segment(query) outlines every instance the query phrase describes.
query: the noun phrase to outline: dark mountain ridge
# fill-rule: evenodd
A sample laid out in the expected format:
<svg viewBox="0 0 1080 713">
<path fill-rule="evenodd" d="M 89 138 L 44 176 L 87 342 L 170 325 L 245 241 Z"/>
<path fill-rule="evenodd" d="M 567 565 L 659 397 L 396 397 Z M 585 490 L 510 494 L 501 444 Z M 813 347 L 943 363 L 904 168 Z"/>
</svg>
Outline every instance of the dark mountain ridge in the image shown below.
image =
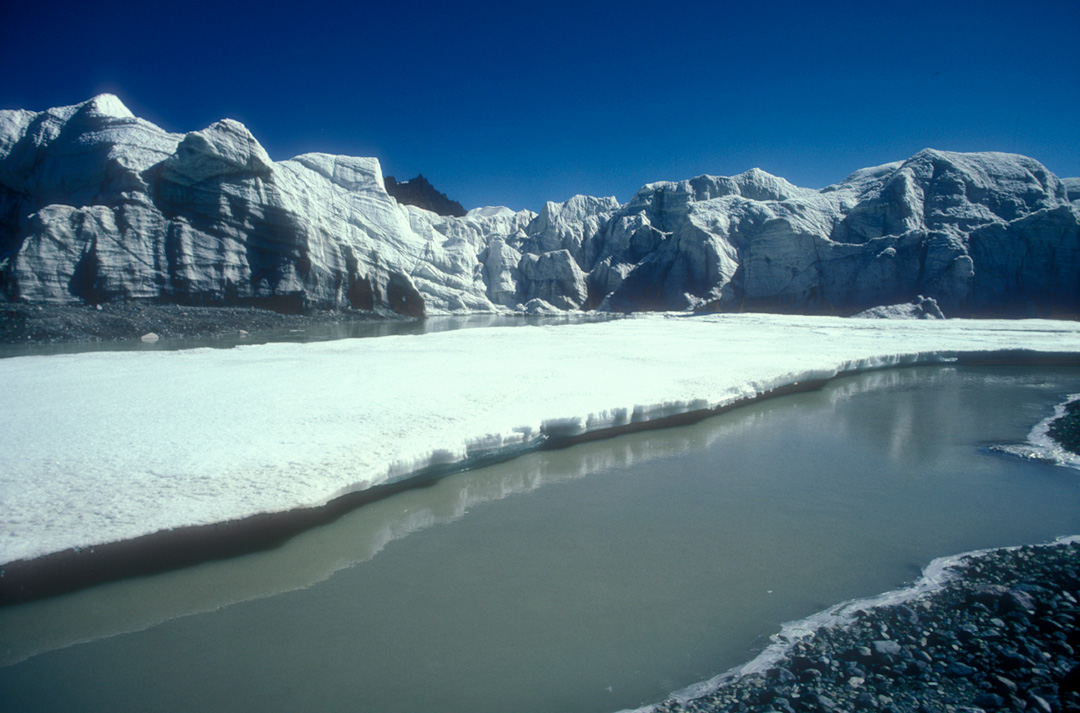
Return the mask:
<svg viewBox="0 0 1080 713">
<path fill-rule="evenodd" d="M 391 175 L 384 178 L 386 190 L 389 195 L 403 204 L 416 206 L 443 216 L 464 217 L 467 212 L 459 202 L 449 199 L 446 194 L 437 191 L 421 173 L 416 177 L 400 183 Z"/>
</svg>

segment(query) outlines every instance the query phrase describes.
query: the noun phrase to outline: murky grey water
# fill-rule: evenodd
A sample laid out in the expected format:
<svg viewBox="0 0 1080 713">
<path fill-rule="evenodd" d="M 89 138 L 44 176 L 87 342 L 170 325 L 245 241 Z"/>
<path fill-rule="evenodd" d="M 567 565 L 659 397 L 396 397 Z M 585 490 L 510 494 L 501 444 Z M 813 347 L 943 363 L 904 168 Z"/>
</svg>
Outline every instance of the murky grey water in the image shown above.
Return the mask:
<svg viewBox="0 0 1080 713">
<path fill-rule="evenodd" d="M 1080 532 L 1080 471 L 990 454 L 985 445 L 1018 442 L 1068 394 L 1080 392 L 1080 369 L 926 367 L 879 372 L 840 380 L 821 391 L 762 402 L 692 426 L 640 434 L 527 456 L 373 503 L 275 550 L 0 610 L 0 686 L 4 710 L 19 711 L 566 711 L 597 712 L 637 706 L 750 659 L 784 621 L 801 618 L 832 604 L 903 586 L 933 557 L 985 547 L 1040 541 Z"/>
</svg>

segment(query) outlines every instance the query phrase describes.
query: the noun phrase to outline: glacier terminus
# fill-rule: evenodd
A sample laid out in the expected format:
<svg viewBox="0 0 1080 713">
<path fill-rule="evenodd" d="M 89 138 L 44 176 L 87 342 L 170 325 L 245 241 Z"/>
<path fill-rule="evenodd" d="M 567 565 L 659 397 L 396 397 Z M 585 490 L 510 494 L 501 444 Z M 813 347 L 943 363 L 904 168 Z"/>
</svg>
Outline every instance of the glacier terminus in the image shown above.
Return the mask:
<svg viewBox="0 0 1080 713">
<path fill-rule="evenodd" d="M 580 195 L 533 211 L 478 207 L 457 218 L 402 204 L 388 194 L 378 159 L 314 153 L 274 162 L 244 124 L 228 119 L 180 136 L 133 115 L 117 97 L 106 93 L 77 105 L 39 111 L 0 110 L 0 299 L 35 303 L 86 304 L 133 299 L 196 304 L 249 304 L 287 311 L 314 309 L 390 310 L 402 315 L 556 310 L 770 312 L 846 315 L 877 307 L 932 300 L 945 316 L 1074 316 L 1080 303 L 1080 182 L 1058 178 L 1032 158 L 1004 153 L 955 153 L 927 149 L 903 161 L 859 170 L 837 184 L 809 190 L 755 168 L 733 177 L 707 176 L 645 185 L 628 202 Z"/>
</svg>

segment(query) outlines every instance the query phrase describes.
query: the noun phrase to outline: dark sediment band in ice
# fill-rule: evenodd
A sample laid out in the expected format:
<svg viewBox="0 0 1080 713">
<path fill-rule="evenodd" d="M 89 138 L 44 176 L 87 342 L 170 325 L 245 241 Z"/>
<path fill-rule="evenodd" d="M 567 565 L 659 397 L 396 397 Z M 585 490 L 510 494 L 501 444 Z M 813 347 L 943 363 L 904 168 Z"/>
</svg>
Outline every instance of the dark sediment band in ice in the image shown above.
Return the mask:
<svg viewBox="0 0 1080 713">
<path fill-rule="evenodd" d="M 427 468 L 408 478 L 343 495 L 320 507 L 261 514 L 222 523 L 165 530 L 135 538 L 83 548 L 74 548 L 32 559 L 19 560 L 0 566 L 0 606 L 35 600 L 125 578 L 146 575 L 274 548 L 301 532 L 333 521 L 358 507 L 408 489 L 424 487 L 449 474 L 513 458 L 523 451 L 519 449 L 505 449 L 479 456 L 460 463 Z"/>
</svg>

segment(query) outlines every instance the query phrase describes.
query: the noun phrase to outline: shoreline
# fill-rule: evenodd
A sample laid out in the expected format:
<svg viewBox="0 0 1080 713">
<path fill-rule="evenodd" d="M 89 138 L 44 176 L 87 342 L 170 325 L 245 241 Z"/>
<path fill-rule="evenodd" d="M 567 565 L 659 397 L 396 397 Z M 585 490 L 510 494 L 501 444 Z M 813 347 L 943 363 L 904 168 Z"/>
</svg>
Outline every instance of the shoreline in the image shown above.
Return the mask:
<svg viewBox="0 0 1080 713">
<path fill-rule="evenodd" d="M 97 304 L 44 304 L 0 301 L 0 347 L 28 347 L 27 354 L 34 354 L 33 348 L 55 346 L 84 347 L 88 350 L 113 348 L 120 345 L 136 346 L 150 341 L 165 345 L 174 340 L 193 339 L 243 340 L 236 343 L 256 344 L 268 341 L 274 332 L 324 326 L 416 324 L 432 318 L 452 317 L 515 316 L 524 320 L 530 317 L 566 317 L 574 314 L 534 315 L 518 312 L 496 313 L 474 312 L 411 317 L 382 308 L 369 311 L 352 309 L 281 312 L 264 307 L 245 304 L 184 304 L 137 299 L 128 299 Z M 604 321 L 626 317 L 620 313 L 585 312 L 586 321 Z M 684 317 L 706 316 L 711 313 L 677 313 Z M 979 321 L 979 318 L 957 318 L 953 321 Z M 1018 354 L 1029 350 L 1017 349 Z M 1008 363 L 988 361 L 983 363 Z M 777 316 L 801 316 L 784 314 Z"/>
<path fill-rule="evenodd" d="M 426 467 L 395 480 L 339 496 L 320 506 L 257 514 L 237 520 L 163 530 L 128 539 L 68 549 L 29 559 L 22 559 L 0 564 L 0 606 L 29 602 L 117 580 L 151 574 L 274 548 L 292 537 L 312 528 L 329 523 L 356 508 L 410 489 L 426 487 L 447 476 L 515 458 L 535 450 L 568 448 L 574 445 L 649 430 L 684 426 L 762 400 L 821 388 L 831 380 L 823 379 L 786 385 L 718 408 L 700 410 L 576 434 L 552 434 L 526 446 L 517 446 L 475 455 L 464 461 Z"/>
<path fill-rule="evenodd" d="M 794 622 L 773 638 L 774 644 L 752 662 L 634 713 L 832 713 L 857 710 L 928 713 L 977 713 L 981 711 L 1041 711 L 1047 713 L 1080 712 L 1080 537 L 1071 537 L 1052 543 L 978 551 L 935 560 L 912 587 L 872 598 L 838 605 L 800 622 Z"/>
<path fill-rule="evenodd" d="M 307 530 L 327 524 L 357 508 L 407 490 L 426 487 L 451 474 L 516 457 L 520 450 L 503 456 L 428 468 L 410 477 L 342 495 L 321 506 L 258 514 L 236 520 L 162 530 L 133 538 L 84 547 L 70 548 L 30 559 L 22 559 L 0 564 L 0 607 L 24 603 L 79 591 L 93 586 L 272 549 Z"/>
<path fill-rule="evenodd" d="M 1064 405 L 1064 414 L 1050 422 L 1048 426 L 1048 436 L 1063 448 L 1075 454 L 1080 456 L 1080 395 L 1076 395 Z"/>
</svg>

